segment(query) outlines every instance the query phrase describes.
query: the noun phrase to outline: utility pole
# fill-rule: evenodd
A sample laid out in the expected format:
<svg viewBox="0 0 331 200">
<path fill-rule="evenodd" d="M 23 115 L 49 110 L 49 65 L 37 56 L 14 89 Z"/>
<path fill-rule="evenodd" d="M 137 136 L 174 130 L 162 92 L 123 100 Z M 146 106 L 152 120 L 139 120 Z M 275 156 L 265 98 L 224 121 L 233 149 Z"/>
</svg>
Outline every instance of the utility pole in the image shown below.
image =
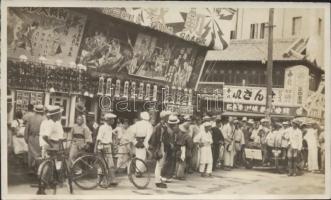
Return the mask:
<svg viewBox="0 0 331 200">
<path fill-rule="evenodd" d="M 274 8 L 269 8 L 269 14 L 268 33 L 268 51 L 267 70 L 267 89 L 266 108 L 266 118 L 270 120 L 271 119 L 272 103 L 272 88 L 273 82 L 272 78 L 273 64 L 273 28 Z"/>
</svg>

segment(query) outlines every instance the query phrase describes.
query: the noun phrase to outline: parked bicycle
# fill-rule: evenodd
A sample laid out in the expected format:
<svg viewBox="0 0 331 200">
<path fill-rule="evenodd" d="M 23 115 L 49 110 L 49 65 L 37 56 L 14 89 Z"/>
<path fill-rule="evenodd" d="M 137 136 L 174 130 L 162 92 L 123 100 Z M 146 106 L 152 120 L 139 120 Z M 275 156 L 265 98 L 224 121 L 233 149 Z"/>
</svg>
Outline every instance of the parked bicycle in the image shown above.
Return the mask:
<svg viewBox="0 0 331 200">
<path fill-rule="evenodd" d="M 106 151 L 105 145 L 103 145 L 102 149 L 98 150 L 97 153 L 87 153 L 77 158 L 74 162 L 72 166 L 73 178 L 73 182 L 80 188 L 86 190 L 93 189 L 99 186 L 103 188 L 107 188 L 110 187 L 112 182 L 110 172 L 111 174 L 110 167 L 106 161 L 107 157 L 107 154 L 112 154 L 113 160 L 117 155 L 121 155 L 122 153 L 115 153 Z M 130 181 L 135 187 L 139 189 L 143 189 L 147 188 L 151 178 L 146 163 L 142 160 L 136 157 L 131 153 L 123 153 L 129 155 L 129 159 L 127 163 L 122 163 L 117 169 L 115 166 L 115 173 L 125 165 L 127 166 L 127 174 Z M 127 145 L 127 143 L 119 145 Z"/>
<path fill-rule="evenodd" d="M 42 195 L 47 194 L 56 194 L 57 186 L 65 184 L 65 179 L 67 179 L 67 183 L 71 194 L 73 193 L 71 171 L 68 165 L 68 153 L 65 149 L 63 143 L 67 141 L 66 139 L 61 139 L 63 140 L 59 140 L 59 148 L 51 148 L 46 151 L 50 158 L 45 159 L 39 166 L 38 171 L 38 189 L 37 193 Z"/>
</svg>

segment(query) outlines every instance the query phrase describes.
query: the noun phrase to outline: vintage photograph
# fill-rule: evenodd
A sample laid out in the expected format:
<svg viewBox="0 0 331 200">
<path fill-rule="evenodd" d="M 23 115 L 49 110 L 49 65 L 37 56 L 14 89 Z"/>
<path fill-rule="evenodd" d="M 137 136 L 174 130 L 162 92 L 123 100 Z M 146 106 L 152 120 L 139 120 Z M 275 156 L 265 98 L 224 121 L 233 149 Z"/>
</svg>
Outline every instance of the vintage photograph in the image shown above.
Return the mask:
<svg viewBox="0 0 331 200">
<path fill-rule="evenodd" d="M 270 194 L 275 198 L 330 198 L 329 167 L 330 127 L 326 120 L 330 120 L 326 104 L 330 64 L 330 4 L 317 3 L 271 4 L 233 4 L 218 2 L 131 2 L 97 1 L 65 2 L 60 7 L 54 0 L 42 4 L 17 1 L 3 1 L 1 16 L 2 24 L 1 69 L 1 77 L 7 88 L 1 88 L 1 123 L 2 199 L 46 198 L 51 199 L 59 196 L 63 199 L 140 198 L 163 199 L 200 198 L 270 198 Z"/>
</svg>

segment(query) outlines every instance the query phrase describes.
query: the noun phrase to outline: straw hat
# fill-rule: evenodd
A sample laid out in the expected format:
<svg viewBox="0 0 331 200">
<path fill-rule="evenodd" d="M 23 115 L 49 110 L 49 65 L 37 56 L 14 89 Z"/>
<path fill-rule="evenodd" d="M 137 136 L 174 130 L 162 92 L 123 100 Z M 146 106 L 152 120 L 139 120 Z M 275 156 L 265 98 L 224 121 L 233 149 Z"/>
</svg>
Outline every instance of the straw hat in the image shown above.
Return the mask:
<svg viewBox="0 0 331 200">
<path fill-rule="evenodd" d="M 161 111 L 160 116 L 160 118 L 164 118 L 170 115 L 171 113 L 171 111 Z"/>
<path fill-rule="evenodd" d="M 204 125 L 202 126 L 207 127 L 212 127 L 212 124 L 210 122 L 206 122 L 202 124 Z"/>
<path fill-rule="evenodd" d="M 34 110 L 33 108 L 34 112 L 38 113 L 42 113 L 46 110 L 44 110 L 44 106 L 40 104 L 39 104 L 35 106 L 34 105 Z"/>
<path fill-rule="evenodd" d="M 116 118 L 117 116 L 115 114 L 111 113 L 106 113 L 104 116 L 104 118 L 105 120 L 110 119 Z"/>
<path fill-rule="evenodd" d="M 248 122 L 250 124 L 254 124 L 254 120 L 253 119 L 249 119 Z"/>
<path fill-rule="evenodd" d="M 58 106 L 54 105 L 52 106 L 48 106 L 47 109 L 47 114 L 45 115 L 50 116 L 64 112 L 63 111 L 63 109 Z"/>
<path fill-rule="evenodd" d="M 183 125 L 182 123 L 180 126 L 179 124 L 179 127 L 180 131 L 184 132 L 188 132 L 189 130 L 189 128 L 188 127 Z"/>
<path fill-rule="evenodd" d="M 177 116 L 172 114 L 173 115 L 170 115 L 168 120 L 168 124 L 178 124 L 179 122 L 179 120 Z"/>
</svg>

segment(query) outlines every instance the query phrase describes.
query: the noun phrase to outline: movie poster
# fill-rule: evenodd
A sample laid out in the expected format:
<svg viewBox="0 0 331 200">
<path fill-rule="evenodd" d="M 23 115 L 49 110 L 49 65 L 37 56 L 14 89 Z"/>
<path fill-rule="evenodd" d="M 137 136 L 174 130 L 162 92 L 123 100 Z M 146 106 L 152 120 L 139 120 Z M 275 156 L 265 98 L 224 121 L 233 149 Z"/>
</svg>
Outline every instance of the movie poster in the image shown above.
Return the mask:
<svg viewBox="0 0 331 200">
<path fill-rule="evenodd" d="M 18 58 L 21 54 L 27 56 L 29 60 L 38 61 L 38 58 L 42 56 L 48 59 L 44 62 L 50 64 L 55 64 L 58 59 L 62 60 L 63 65 L 69 65 L 69 63 L 76 60 L 81 40 L 84 30 L 86 20 L 86 16 L 63 8 L 28 7 L 30 8 L 8 8 L 8 27 L 7 31 L 8 35 L 8 57 Z"/>
</svg>

